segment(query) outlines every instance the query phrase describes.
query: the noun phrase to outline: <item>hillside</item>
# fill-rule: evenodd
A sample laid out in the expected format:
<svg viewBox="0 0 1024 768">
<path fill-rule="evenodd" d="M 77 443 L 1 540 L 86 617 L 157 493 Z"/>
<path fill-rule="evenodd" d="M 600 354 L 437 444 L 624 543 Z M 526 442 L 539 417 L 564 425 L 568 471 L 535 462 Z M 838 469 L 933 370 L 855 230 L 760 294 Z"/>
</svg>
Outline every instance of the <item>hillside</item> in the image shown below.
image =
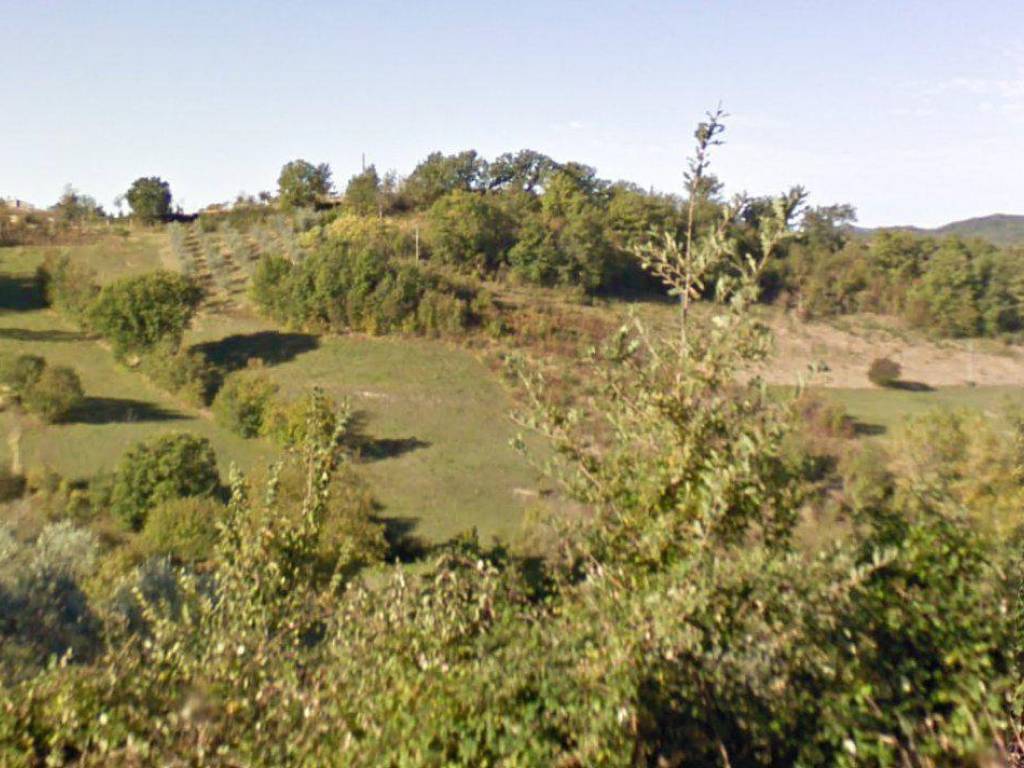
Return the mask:
<svg viewBox="0 0 1024 768">
<path fill-rule="evenodd" d="M 921 235 L 940 237 L 957 236 L 968 238 L 978 238 L 986 240 L 998 246 L 1007 246 L 1024 245 L 1024 215 L 1002 214 L 993 214 L 988 216 L 976 217 L 950 223 L 934 228 L 924 228 L 909 226 L 903 226 L 868 228 L 857 228 L 858 232 L 868 236 L 879 231 L 894 230 L 908 231 Z"/>
</svg>

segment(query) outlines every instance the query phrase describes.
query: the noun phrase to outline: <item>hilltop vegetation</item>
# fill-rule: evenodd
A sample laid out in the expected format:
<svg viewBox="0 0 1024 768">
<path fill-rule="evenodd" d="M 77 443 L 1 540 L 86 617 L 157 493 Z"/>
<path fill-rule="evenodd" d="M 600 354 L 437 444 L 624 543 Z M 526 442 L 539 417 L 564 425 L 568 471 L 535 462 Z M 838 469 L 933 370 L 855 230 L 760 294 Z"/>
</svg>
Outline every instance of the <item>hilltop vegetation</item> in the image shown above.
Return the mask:
<svg viewBox="0 0 1024 768">
<path fill-rule="evenodd" d="M 935 228 L 903 227 L 887 227 L 871 230 L 859 229 L 860 233 L 868 235 L 876 234 L 881 231 L 907 231 L 918 235 L 938 238 L 955 237 L 966 239 L 980 239 L 999 247 L 1017 247 L 1024 246 L 1024 215 L 993 214 L 986 216 L 976 217 L 949 223 Z"/>
</svg>

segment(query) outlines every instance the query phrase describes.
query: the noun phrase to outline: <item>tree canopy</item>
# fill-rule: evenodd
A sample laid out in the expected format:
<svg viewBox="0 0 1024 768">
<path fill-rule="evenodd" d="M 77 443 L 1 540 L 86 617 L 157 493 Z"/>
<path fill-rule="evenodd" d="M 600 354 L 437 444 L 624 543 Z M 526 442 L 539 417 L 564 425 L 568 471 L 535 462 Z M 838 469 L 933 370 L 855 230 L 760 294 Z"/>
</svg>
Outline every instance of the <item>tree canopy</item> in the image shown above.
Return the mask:
<svg viewBox="0 0 1024 768">
<path fill-rule="evenodd" d="M 319 199 L 330 194 L 332 190 L 332 173 L 329 165 L 325 163 L 314 165 L 302 159 L 298 159 L 287 163 L 282 167 L 278 180 L 279 204 L 285 209 L 314 206 Z"/>
<path fill-rule="evenodd" d="M 167 219 L 171 213 L 172 194 L 169 183 L 158 177 L 141 177 L 135 180 L 124 196 L 134 215 L 144 222 L 151 223 Z"/>
</svg>

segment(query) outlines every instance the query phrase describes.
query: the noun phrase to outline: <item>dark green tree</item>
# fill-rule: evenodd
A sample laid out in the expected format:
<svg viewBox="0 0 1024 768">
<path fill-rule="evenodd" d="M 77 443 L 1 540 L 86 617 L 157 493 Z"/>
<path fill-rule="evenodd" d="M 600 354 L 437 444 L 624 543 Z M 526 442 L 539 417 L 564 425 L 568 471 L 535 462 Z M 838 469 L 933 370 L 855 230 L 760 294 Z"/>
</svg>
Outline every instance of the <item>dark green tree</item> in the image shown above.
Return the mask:
<svg viewBox="0 0 1024 768">
<path fill-rule="evenodd" d="M 282 167 L 278 180 L 279 204 L 285 209 L 314 206 L 319 199 L 331 193 L 332 189 L 331 170 L 329 165 L 325 163 L 314 165 L 302 159 L 297 159 L 286 164 Z"/>
<path fill-rule="evenodd" d="M 445 194 L 457 189 L 470 190 L 480 188 L 487 176 L 487 165 L 485 160 L 479 156 L 475 150 L 467 150 L 457 154 L 445 155 L 440 152 L 432 153 L 416 167 L 405 181 L 403 193 L 413 207 L 422 209 L 428 207 Z"/>
<path fill-rule="evenodd" d="M 156 176 L 152 177 L 139 177 L 124 195 L 135 216 L 144 222 L 151 223 L 167 219 L 171 212 L 172 196 L 169 183 Z"/>
<path fill-rule="evenodd" d="M 116 469 L 111 494 L 111 508 L 114 514 L 135 530 L 140 529 L 145 522 L 148 512 L 159 503 L 173 499 L 213 495 L 220 483 L 214 451 L 207 439 L 186 433 L 164 435 L 136 444 L 125 453 Z"/>
<path fill-rule="evenodd" d="M 382 189 L 381 180 L 373 164 L 351 178 L 346 187 L 344 199 L 345 206 L 358 214 L 365 215 L 378 213 L 382 202 Z"/>
</svg>

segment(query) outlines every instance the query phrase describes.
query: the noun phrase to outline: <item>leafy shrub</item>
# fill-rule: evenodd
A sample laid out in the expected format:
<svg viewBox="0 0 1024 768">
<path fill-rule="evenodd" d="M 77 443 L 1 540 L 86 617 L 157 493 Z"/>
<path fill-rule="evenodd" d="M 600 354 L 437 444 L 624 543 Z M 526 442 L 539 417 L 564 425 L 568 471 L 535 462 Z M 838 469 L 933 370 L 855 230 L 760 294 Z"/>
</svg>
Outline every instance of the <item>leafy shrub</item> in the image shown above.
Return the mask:
<svg viewBox="0 0 1024 768">
<path fill-rule="evenodd" d="M 261 434 L 270 438 L 283 447 L 294 448 L 315 440 L 326 441 L 333 435 L 341 422 L 347 422 L 350 417 L 347 405 L 341 406 L 320 391 L 316 390 L 288 403 L 282 403 L 277 399 L 264 410 L 261 428 Z M 319 431 L 317 435 L 310 435 L 310 426 L 314 424 Z"/>
<path fill-rule="evenodd" d="M 110 507 L 113 513 L 133 529 L 138 530 L 143 526 L 150 510 L 161 502 L 177 498 L 212 495 L 219 488 L 219 478 L 214 451 L 207 439 L 183 433 L 159 436 L 148 441 L 138 443 L 126 452 L 115 471 L 110 496 Z"/>
<path fill-rule="evenodd" d="M 72 368 L 64 366 L 52 366 L 44 369 L 37 380 L 23 394 L 22 401 L 27 410 L 37 414 L 45 421 L 51 423 L 62 421 L 68 418 L 85 400 L 84 392 L 79 376 Z"/>
<path fill-rule="evenodd" d="M 209 558 L 217 539 L 217 523 L 224 517 L 224 506 L 217 500 L 208 496 L 197 497 L 193 496 L 163 501 L 150 510 L 142 529 L 140 543 L 143 552 L 148 556 L 171 556 L 183 562 L 199 562 Z"/>
<path fill-rule="evenodd" d="M 37 382 L 46 368 L 46 359 L 36 355 L 26 354 L 14 356 L 8 355 L 0 356 L 0 382 L 9 387 L 16 396 L 21 397 Z"/>
<path fill-rule="evenodd" d="M 868 371 L 868 377 L 871 382 L 880 387 L 891 387 L 898 383 L 902 370 L 900 365 L 889 358 L 877 358 L 870 365 Z"/>
<path fill-rule="evenodd" d="M 90 323 L 96 331 L 111 341 L 117 354 L 144 352 L 161 343 L 176 349 L 202 297 L 202 291 L 193 280 L 177 273 L 158 271 L 152 273 L 123 279 L 104 287 L 89 311 Z"/>
<path fill-rule="evenodd" d="M 195 406 L 209 405 L 223 378 L 223 372 L 203 355 L 199 353 L 173 349 L 167 345 L 159 344 L 141 358 L 140 368 L 155 383 L 165 389 L 182 397 Z"/>
<path fill-rule="evenodd" d="M 492 272 L 506 261 L 507 252 L 515 242 L 515 225 L 498 198 L 460 190 L 456 190 L 436 201 L 428 211 L 430 257 L 459 267 L 475 269 L 481 272 Z"/>
<path fill-rule="evenodd" d="M 65 254 L 57 257 L 47 257 L 39 270 L 38 275 L 47 302 L 60 312 L 79 322 L 85 321 L 90 307 L 100 291 L 93 271 L 72 261 L 69 255 Z"/>
<path fill-rule="evenodd" d="M 476 292 L 467 286 L 460 286 L 406 262 L 395 263 L 377 246 L 330 241 L 295 266 L 281 257 L 264 257 L 256 270 L 252 290 L 254 301 L 271 317 L 294 326 L 320 327 L 332 330 L 355 330 L 378 334 L 395 331 L 424 332 L 430 323 L 434 328 L 464 326 L 473 320 L 468 308 Z M 434 306 L 417 315 L 420 306 L 431 292 L 448 294 L 454 299 L 443 304 L 432 298 Z"/>
<path fill-rule="evenodd" d="M 64 522 L 46 525 L 33 544 L 20 544 L 6 526 L 0 524 L 0 676 L 21 677 L 36 667 L 41 667 L 51 655 L 62 655 L 71 649 L 75 659 L 87 661 L 98 648 L 100 627 L 81 588 L 81 581 L 94 572 L 97 556 L 97 541 L 91 532 Z"/>
<path fill-rule="evenodd" d="M 265 421 L 274 403 L 274 398 L 278 389 L 267 377 L 247 371 L 239 371 L 228 376 L 213 402 L 212 408 L 218 422 L 233 432 L 247 438 L 257 437 L 261 432 Z"/>
</svg>

